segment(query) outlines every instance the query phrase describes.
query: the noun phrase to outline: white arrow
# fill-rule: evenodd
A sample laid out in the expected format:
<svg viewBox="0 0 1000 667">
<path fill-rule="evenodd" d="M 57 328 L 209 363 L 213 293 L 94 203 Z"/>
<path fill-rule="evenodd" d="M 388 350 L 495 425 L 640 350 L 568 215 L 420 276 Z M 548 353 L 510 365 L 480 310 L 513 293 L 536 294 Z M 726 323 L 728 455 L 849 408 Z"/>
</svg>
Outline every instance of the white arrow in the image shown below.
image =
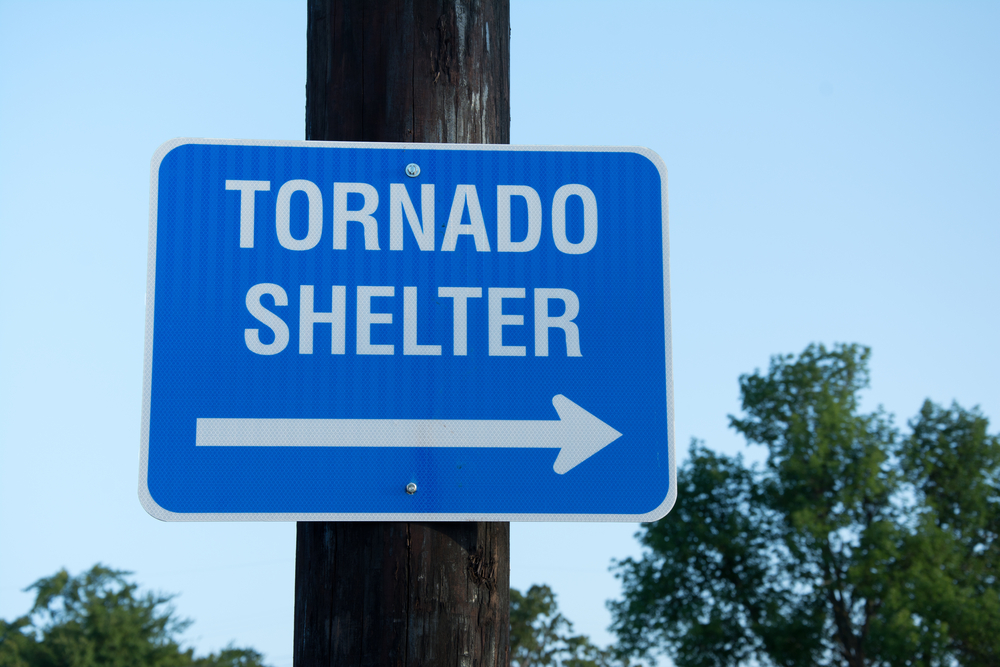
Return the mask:
<svg viewBox="0 0 1000 667">
<path fill-rule="evenodd" d="M 432 420 L 320 419 L 235 419 L 197 418 L 196 446 L 263 446 L 384 447 L 482 447 L 505 448 L 560 448 L 553 470 L 562 475 L 623 435 L 562 395 L 556 395 L 552 399 L 560 420 Z"/>
</svg>

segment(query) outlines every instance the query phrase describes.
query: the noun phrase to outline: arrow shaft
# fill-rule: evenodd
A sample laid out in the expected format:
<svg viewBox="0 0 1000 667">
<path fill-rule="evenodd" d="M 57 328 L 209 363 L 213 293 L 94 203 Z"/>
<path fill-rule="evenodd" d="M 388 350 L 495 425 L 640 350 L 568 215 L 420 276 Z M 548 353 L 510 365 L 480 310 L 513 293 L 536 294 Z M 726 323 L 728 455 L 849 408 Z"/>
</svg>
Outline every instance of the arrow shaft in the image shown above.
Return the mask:
<svg viewBox="0 0 1000 667">
<path fill-rule="evenodd" d="M 196 446 L 248 446 L 269 447 L 292 446 L 359 447 L 482 447 L 505 448 L 560 448 L 573 445 L 579 437 L 558 420 L 386 420 L 344 419 L 238 419 L 198 418 L 197 423 Z"/>
</svg>

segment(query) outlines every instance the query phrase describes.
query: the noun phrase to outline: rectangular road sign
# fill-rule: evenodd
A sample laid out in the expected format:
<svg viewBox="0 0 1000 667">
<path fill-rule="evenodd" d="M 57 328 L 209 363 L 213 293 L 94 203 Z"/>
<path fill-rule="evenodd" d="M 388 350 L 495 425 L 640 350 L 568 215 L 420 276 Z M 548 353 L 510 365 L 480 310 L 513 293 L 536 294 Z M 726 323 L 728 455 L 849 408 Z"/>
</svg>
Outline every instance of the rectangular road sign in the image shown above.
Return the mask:
<svg viewBox="0 0 1000 667">
<path fill-rule="evenodd" d="M 651 521 L 666 515 L 675 499 L 666 173 L 659 156 L 644 148 L 207 140 L 177 139 L 160 146 L 152 161 L 139 497 L 147 512 L 162 520 L 494 520 Z"/>
</svg>

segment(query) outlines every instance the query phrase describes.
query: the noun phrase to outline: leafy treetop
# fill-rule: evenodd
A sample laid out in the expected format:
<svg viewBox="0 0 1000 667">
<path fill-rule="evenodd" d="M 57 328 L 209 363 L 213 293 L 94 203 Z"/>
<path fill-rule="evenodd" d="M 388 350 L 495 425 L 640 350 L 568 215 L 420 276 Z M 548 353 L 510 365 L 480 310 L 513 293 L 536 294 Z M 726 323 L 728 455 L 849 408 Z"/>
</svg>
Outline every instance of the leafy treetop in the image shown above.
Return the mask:
<svg viewBox="0 0 1000 667">
<path fill-rule="evenodd" d="M 573 624 L 558 611 L 555 595 L 549 587 L 544 585 L 532 585 L 524 595 L 516 589 L 510 589 L 510 652 L 512 665 L 516 667 L 628 667 L 628 660 L 618 661 L 610 649 L 602 649 L 592 644 L 587 636 L 572 634 Z"/>
<path fill-rule="evenodd" d="M 137 585 L 128 579 L 129 572 L 111 569 L 99 564 L 74 578 L 64 569 L 29 586 L 37 596 L 28 614 L 11 622 L 0 620 L 0 667 L 264 667 L 262 655 L 252 649 L 229 646 L 218 653 L 196 658 L 192 649 L 181 649 L 180 634 L 190 625 L 190 621 L 178 618 L 169 603 L 173 596 L 150 593 L 139 594 Z"/>
<path fill-rule="evenodd" d="M 739 665 L 935 666 L 1000 664 L 1000 584 L 997 579 L 1000 518 L 1000 440 L 988 434 L 986 417 L 955 405 L 947 410 L 926 402 L 904 438 L 883 410 L 861 413 L 859 392 L 868 385 L 869 349 L 858 345 L 812 346 L 799 355 L 775 356 L 766 375 L 758 372 L 740 377 L 743 416 L 730 418 L 732 426 L 754 444 L 763 445 L 769 454 L 764 468 L 746 466 L 741 458 L 718 455 L 696 442 L 678 476 L 678 502 L 673 512 L 659 522 L 644 525 L 637 536 L 646 549 L 643 557 L 618 563 L 625 599 L 610 604 L 622 654 L 646 655 L 655 650 L 667 650 L 680 667 Z"/>
</svg>

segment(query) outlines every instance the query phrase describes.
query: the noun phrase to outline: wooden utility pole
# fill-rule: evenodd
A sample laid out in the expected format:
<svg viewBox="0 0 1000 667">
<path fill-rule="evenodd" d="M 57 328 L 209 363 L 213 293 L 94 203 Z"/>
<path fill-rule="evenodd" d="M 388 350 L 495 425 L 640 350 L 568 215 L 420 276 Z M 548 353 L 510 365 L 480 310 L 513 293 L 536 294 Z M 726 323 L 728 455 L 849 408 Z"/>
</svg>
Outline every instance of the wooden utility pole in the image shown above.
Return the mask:
<svg viewBox="0 0 1000 667">
<path fill-rule="evenodd" d="M 464 523 L 302 522 L 297 525 L 294 656 L 295 667 L 325 667 L 333 665 L 414 666 L 504 666 L 509 664 L 509 524 L 493 522 Z M 306 139 L 315 140 L 474 143 L 509 143 L 509 1 L 503 0 L 308 0 Z"/>
</svg>

